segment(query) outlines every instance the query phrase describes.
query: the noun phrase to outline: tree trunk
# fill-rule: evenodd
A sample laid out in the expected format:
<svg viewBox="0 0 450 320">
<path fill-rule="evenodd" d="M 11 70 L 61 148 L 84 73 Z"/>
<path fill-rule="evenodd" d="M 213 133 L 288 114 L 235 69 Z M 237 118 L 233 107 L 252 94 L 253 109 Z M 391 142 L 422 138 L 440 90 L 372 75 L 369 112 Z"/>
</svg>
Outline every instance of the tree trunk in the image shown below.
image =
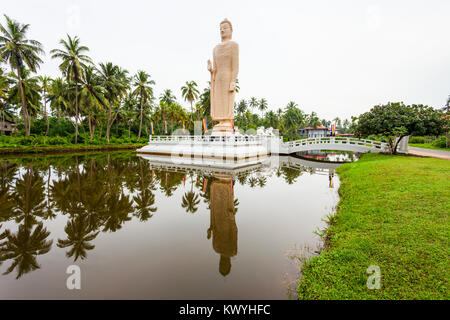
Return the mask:
<svg viewBox="0 0 450 320">
<path fill-rule="evenodd" d="M 49 122 L 48 115 L 46 107 L 46 93 L 44 89 L 44 108 L 46 120 L 46 130 L 45 137 L 47 137 L 49 130 Z"/>
<path fill-rule="evenodd" d="M 131 125 L 129 123 L 128 127 L 129 131 L 128 129 L 129 133 L 129 139 L 131 137 L 130 133 L 131 129 Z"/>
<path fill-rule="evenodd" d="M 107 125 L 106 132 L 106 137 L 109 143 L 110 135 L 111 118 L 111 114 L 112 110 L 111 109 L 112 107 L 110 102 L 108 113 Z"/>
<path fill-rule="evenodd" d="M 88 99 L 88 121 L 90 136 L 90 141 L 92 141 L 93 137 L 92 127 L 91 120 L 91 116 L 90 103 Z"/>
<path fill-rule="evenodd" d="M 22 111 L 23 116 L 24 120 L 24 124 L 26 136 L 29 136 L 28 127 L 28 117 L 26 107 L 24 94 L 21 76 L 20 73 L 20 67 L 17 67 L 17 73 L 19 84 L 21 97 Z"/>
<path fill-rule="evenodd" d="M 75 85 L 76 91 L 75 101 L 76 99 L 75 121 L 76 119 L 75 132 L 75 144 L 77 144 L 78 132 L 78 84 L 76 81 Z"/>
<path fill-rule="evenodd" d="M 143 99 L 142 94 L 141 92 L 140 107 L 140 123 L 138 135 L 138 140 L 140 139 L 141 135 L 142 126 L 143 110 Z"/>
</svg>

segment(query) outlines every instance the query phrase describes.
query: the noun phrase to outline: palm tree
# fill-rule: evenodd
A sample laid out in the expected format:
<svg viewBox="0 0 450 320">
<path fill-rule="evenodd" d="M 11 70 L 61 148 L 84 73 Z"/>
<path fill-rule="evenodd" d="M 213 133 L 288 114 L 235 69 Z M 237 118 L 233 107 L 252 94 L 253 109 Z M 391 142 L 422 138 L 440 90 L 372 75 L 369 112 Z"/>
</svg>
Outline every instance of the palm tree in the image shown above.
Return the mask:
<svg viewBox="0 0 450 320">
<path fill-rule="evenodd" d="M 36 72 L 36 70 L 43 61 L 39 58 L 39 54 L 44 54 L 41 43 L 35 40 L 27 39 L 26 34 L 30 24 L 23 25 L 11 19 L 5 15 L 6 21 L 6 28 L 0 24 L 0 59 L 9 62 L 12 72 L 15 68 L 19 84 L 22 110 L 24 121 L 26 135 L 29 136 L 30 132 L 28 117 L 22 83 L 21 72 L 25 63 L 31 71 Z"/>
<path fill-rule="evenodd" d="M 22 100 L 22 93 L 26 108 L 25 108 L 27 115 L 27 122 L 26 126 L 30 132 L 31 124 L 31 118 L 37 116 L 40 112 L 41 97 L 40 93 L 41 89 L 38 77 L 30 77 L 31 72 L 28 69 L 22 68 L 20 73 L 20 77 L 18 77 L 13 73 L 11 73 L 11 78 L 15 85 L 10 88 L 9 92 L 9 96 L 8 101 L 16 105 L 20 105 L 20 101 Z"/>
<path fill-rule="evenodd" d="M 47 110 L 46 106 L 47 100 L 47 95 L 49 91 L 50 84 L 52 80 L 49 77 L 45 76 L 39 76 L 38 78 L 40 82 L 42 91 L 43 91 L 44 111 L 45 116 L 46 120 L 46 131 L 45 136 L 47 136 L 49 131 L 49 123 Z"/>
<path fill-rule="evenodd" d="M 160 95 L 161 115 L 161 116 L 163 124 L 164 126 L 165 114 L 165 107 L 169 108 L 174 102 L 175 102 L 176 98 L 172 93 L 173 92 L 169 89 L 167 89 Z"/>
<path fill-rule="evenodd" d="M 258 107 L 259 105 L 259 103 L 256 97 L 251 97 L 248 103 L 248 106 L 252 109 L 254 109 Z"/>
<path fill-rule="evenodd" d="M 132 94 L 134 96 L 139 96 L 140 100 L 140 122 L 138 136 L 138 140 L 140 139 L 141 135 L 143 116 L 143 104 L 152 99 L 153 99 L 153 90 L 151 86 L 155 84 L 154 80 L 150 80 L 150 75 L 143 71 L 138 71 L 134 77 L 134 81 L 133 85 L 136 87 Z"/>
<path fill-rule="evenodd" d="M 51 84 L 49 89 L 49 93 L 47 98 L 50 103 L 51 110 L 55 111 L 57 116 L 58 122 L 60 121 L 60 116 L 64 113 L 69 109 L 68 100 L 68 85 L 63 78 L 56 78 Z"/>
<path fill-rule="evenodd" d="M 332 120 L 335 122 L 336 126 L 340 128 L 341 126 L 341 119 L 338 117 L 337 117 Z"/>
<path fill-rule="evenodd" d="M 82 216 L 77 216 L 74 220 L 70 220 L 67 224 L 64 229 L 67 235 L 67 239 L 58 239 L 57 247 L 61 248 L 72 247 L 66 254 L 67 257 L 73 257 L 75 262 L 79 256 L 82 260 L 86 258 L 87 254 L 86 251 L 91 250 L 96 247 L 88 242 L 95 239 L 100 231 L 94 232 L 95 231 L 90 225 L 88 221 L 89 220 Z"/>
<path fill-rule="evenodd" d="M 73 39 L 67 34 L 68 40 L 60 39 L 60 43 L 63 47 L 63 50 L 57 49 L 51 50 L 52 58 L 59 58 L 63 60 L 59 67 L 60 69 L 66 77 L 68 82 L 73 81 L 75 84 L 75 119 L 76 123 L 75 128 L 75 143 L 77 143 L 78 133 L 78 85 L 83 76 L 83 71 L 86 67 L 86 63 L 92 63 L 91 59 L 83 53 L 90 51 L 88 47 L 80 45 L 79 39 L 76 35 Z"/>
<path fill-rule="evenodd" d="M 128 126 L 129 138 L 131 137 L 131 126 L 136 119 L 137 113 L 136 109 L 137 103 L 137 101 L 130 95 L 129 95 L 124 99 L 123 115 L 126 120 L 126 122 Z"/>
<path fill-rule="evenodd" d="M 192 117 L 193 113 L 193 103 L 197 98 L 198 100 L 199 93 L 196 82 L 194 81 L 187 81 L 185 86 L 182 86 L 181 91 L 182 89 L 182 96 L 184 97 L 185 101 L 189 101 L 191 106 L 191 121 L 193 121 Z"/>
<path fill-rule="evenodd" d="M 120 105 L 120 102 L 125 95 L 128 85 L 127 71 L 114 64 L 110 62 L 105 63 L 100 63 L 99 66 L 100 66 L 99 73 L 100 84 L 105 88 L 106 92 L 105 96 L 108 102 L 107 126 L 106 135 L 108 142 L 110 138 L 110 129 L 118 113 L 117 111 L 115 115 L 113 115 L 113 105 L 115 104 Z"/>
<path fill-rule="evenodd" d="M 263 98 L 259 101 L 258 108 L 261 112 L 261 118 L 263 118 L 263 113 L 266 109 L 267 111 L 268 105 L 267 100 L 264 98 Z"/>
<path fill-rule="evenodd" d="M 244 114 L 246 112 L 248 105 L 247 107 L 247 102 L 243 99 L 238 103 L 237 108 L 237 110 L 238 114 Z"/>
<path fill-rule="evenodd" d="M 99 84 L 99 80 L 97 75 L 95 74 L 94 67 L 88 66 L 84 69 L 83 76 L 80 80 L 81 87 L 80 88 L 80 97 L 82 101 L 84 101 L 87 106 L 88 110 L 88 121 L 90 136 L 90 140 L 92 141 L 94 135 L 94 131 L 92 127 L 91 114 L 91 107 L 96 107 L 100 109 L 107 105 L 105 98 L 105 89 Z"/>
</svg>

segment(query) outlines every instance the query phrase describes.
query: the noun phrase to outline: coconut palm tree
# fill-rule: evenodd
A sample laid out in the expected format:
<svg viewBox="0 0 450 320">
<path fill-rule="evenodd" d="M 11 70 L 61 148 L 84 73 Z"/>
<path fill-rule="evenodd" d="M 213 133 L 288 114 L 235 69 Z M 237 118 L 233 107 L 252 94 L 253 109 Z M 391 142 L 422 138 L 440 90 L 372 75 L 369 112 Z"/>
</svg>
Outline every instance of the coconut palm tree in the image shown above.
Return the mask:
<svg viewBox="0 0 450 320">
<path fill-rule="evenodd" d="M 251 97 L 248 104 L 250 108 L 254 109 L 258 107 L 259 105 L 259 103 L 256 97 Z"/>
<path fill-rule="evenodd" d="M 26 34 L 29 28 L 29 24 L 21 24 L 5 15 L 6 21 L 6 27 L 0 24 L 0 59 L 9 63 L 12 71 L 16 70 L 20 91 L 22 114 L 24 121 L 26 135 L 29 136 L 30 132 L 28 117 L 26 106 L 25 96 L 23 90 L 21 74 L 25 64 L 32 72 L 36 72 L 36 70 L 43 61 L 40 59 L 39 55 L 44 53 L 41 43 L 35 40 L 27 39 Z"/>
<path fill-rule="evenodd" d="M 50 84 L 52 80 L 49 77 L 45 76 L 39 76 L 38 78 L 40 82 L 41 88 L 43 93 L 44 109 L 44 113 L 46 120 L 46 131 L 45 136 L 47 136 L 49 131 L 49 123 L 47 109 L 46 105 L 47 103 L 47 95 L 49 91 Z"/>
<path fill-rule="evenodd" d="M 247 107 L 247 103 L 243 98 L 242 101 L 241 99 L 237 105 L 237 109 L 236 107 L 238 114 L 242 115 L 243 114 L 247 111 L 248 105 Z"/>
<path fill-rule="evenodd" d="M 57 118 L 59 122 L 62 115 L 69 109 L 68 98 L 68 85 L 63 78 L 57 78 L 52 81 L 50 86 L 47 99 L 50 103 L 50 109 L 56 112 Z"/>
<path fill-rule="evenodd" d="M 192 117 L 193 115 L 193 103 L 199 96 L 199 90 L 197 89 L 197 85 L 195 81 L 186 81 L 186 85 L 181 87 L 182 95 L 184 97 L 185 101 L 189 101 L 189 102 L 191 106 L 191 121 L 193 121 Z"/>
<path fill-rule="evenodd" d="M 134 78 L 134 83 L 135 89 L 132 93 L 132 96 L 139 97 L 140 101 L 140 121 L 138 135 L 138 141 L 141 136 L 143 117 L 143 105 L 148 101 L 153 99 L 153 88 L 150 86 L 155 84 L 154 80 L 150 80 L 150 75 L 143 71 L 138 71 Z"/>
<path fill-rule="evenodd" d="M 261 118 L 263 118 L 263 113 L 266 109 L 267 111 L 268 105 L 267 100 L 264 98 L 260 99 L 260 100 L 258 104 L 258 108 L 261 112 Z"/>
<path fill-rule="evenodd" d="M 92 126 L 91 115 L 91 108 L 94 107 L 101 109 L 106 108 L 107 104 L 105 97 L 105 89 L 101 86 L 97 75 L 95 74 L 95 70 L 93 66 L 86 66 L 83 73 L 83 76 L 80 80 L 80 100 L 84 102 L 85 105 L 87 105 L 88 121 L 90 136 L 90 140 L 92 141 L 94 135 L 94 131 Z"/>
<path fill-rule="evenodd" d="M 170 89 L 166 89 L 160 96 L 161 116 L 161 118 L 164 126 L 165 114 L 165 109 L 170 107 L 176 100 L 176 97 L 173 95 L 171 90 Z"/>
<path fill-rule="evenodd" d="M 106 137 L 109 142 L 110 136 L 110 129 L 118 113 L 116 109 L 116 112 L 114 116 L 113 112 L 113 108 L 114 104 L 119 106 L 122 99 L 125 96 L 128 85 L 127 71 L 114 64 L 110 62 L 105 63 L 100 63 L 98 71 L 99 73 L 100 84 L 105 88 L 106 92 L 105 97 L 108 102 L 107 123 Z"/>
<path fill-rule="evenodd" d="M 129 139 L 131 136 L 131 127 L 134 122 L 136 119 L 138 113 L 136 109 L 136 108 L 138 104 L 134 97 L 131 96 L 133 95 L 129 95 L 124 99 L 123 113 L 125 120 L 128 126 Z"/>
<path fill-rule="evenodd" d="M 76 121 L 75 130 L 75 143 L 77 143 L 78 135 L 78 118 L 79 112 L 78 107 L 78 85 L 83 76 L 83 71 L 86 67 L 86 64 L 92 64 L 91 59 L 83 53 L 90 51 L 88 47 L 80 45 L 80 39 L 76 36 L 72 38 L 67 34 L 67 41 L 61 38 L 60 43 L 63 47 L 63 50 L 57 49 L 51 50 L 52 58 L 62 59 L 62 63 L 58 66 L 66 77 L 68 82 L 73 81 L 75 85 L 75 123 Z"/>
<path fill-rule="evenodd" d="M 9 95 L 8 100 L 11 103 L 18 106 L 19 105 L 23 94 L 23 99 L 26 105 L 27 121 L 26 126 L 30 132 L 31 124 L 31 118 L 36 116 L 40 113 L 41 97 L 40 93 L 41 89 L 38 77 L 30 77 L 31 73 L 29 69 L 22 68 L 20 73 L 20 77 L 18 77 L 13 73 L 10 74 L 12 80 L 14 84 L 10 89 L 8 95 Z"/>
</svg>

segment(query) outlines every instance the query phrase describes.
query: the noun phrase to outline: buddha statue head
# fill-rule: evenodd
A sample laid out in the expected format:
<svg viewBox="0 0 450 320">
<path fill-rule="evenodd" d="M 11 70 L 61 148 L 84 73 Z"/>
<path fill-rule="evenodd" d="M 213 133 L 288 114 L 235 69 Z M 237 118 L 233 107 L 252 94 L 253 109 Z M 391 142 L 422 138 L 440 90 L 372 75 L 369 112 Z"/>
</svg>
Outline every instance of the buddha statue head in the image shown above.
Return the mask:
<svg viewBox="0 0 450 320">
<path fill-rule="evenodd" d="M 233 30 L 231 22 L 225 18 L 220 24 L 220 30 L 222 41 L 231 39 Z"/>
</svg>

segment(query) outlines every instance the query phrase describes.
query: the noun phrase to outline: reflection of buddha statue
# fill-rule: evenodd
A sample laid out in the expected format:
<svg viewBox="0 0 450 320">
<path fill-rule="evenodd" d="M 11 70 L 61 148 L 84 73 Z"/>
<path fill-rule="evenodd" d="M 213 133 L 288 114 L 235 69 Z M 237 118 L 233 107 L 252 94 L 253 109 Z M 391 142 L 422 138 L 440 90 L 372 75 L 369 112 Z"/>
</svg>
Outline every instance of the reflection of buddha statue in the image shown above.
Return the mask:
<svg viewBox="0 0 450 320">
<path fill-rule="evenodd" d="M 231 40 L 232 34 L 232 27 L 231 22 L 226 19 L 220 23 L 221 42 L 213 49 L 213 65 L 208 59 L 208 69 L 211 74 L 211 89 L 210 93 L 211 109 L 211 113 L 212 119 L 220 122 L 213 129 L 213 134 L 232 133 L 232 124 L 234 109 L 234 103 L 239 60 L 239 52 L 238 44 Z"/>
<path fill-rule="evenodd" d="M 210 227 L 208 230 L 208 239 L 210 239 L 212 234 L 212 240 L 213 248 L 220 256 L 219 271 L 224 277 L 231 271 L 231 257 L 237 255 L 237 234 L 238 232 L 235 220 L 234 198 L 232 190 L 232 183 L 231 176 L 215 176 L 216 179 L 212 181 L 210 192 L 210 207 L 211 211 L 210 216 Z"/>
</svg>

